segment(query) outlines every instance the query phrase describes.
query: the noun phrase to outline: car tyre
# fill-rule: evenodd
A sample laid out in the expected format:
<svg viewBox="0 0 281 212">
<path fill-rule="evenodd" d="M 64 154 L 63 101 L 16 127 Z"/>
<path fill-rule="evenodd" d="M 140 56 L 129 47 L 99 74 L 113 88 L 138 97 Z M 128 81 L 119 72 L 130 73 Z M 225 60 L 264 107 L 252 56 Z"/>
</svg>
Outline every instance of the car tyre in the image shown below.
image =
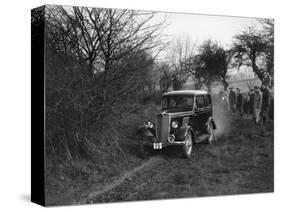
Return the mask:
<svg viewBox="0 0 281 212">
<path fill-rule="evenodd" d="M 209 133 L 208 139 L 208 143 L 212 145 L 213 144 L 215 139 L 214 132 L 214 127 L 212 122 L 210 122 L 208 128 L 208 135 Z"/>
<path fill-rule="evenodd" d="M 193 145 L 194 143 L 192 133 L 191 131 L 187 131 L 185 138 L 184 142 L 185 140 L 185 142 L 183 146 L 183 150 L 185 158 L 191 158 L 192 151 L 193 149 Z"/>
</svg>

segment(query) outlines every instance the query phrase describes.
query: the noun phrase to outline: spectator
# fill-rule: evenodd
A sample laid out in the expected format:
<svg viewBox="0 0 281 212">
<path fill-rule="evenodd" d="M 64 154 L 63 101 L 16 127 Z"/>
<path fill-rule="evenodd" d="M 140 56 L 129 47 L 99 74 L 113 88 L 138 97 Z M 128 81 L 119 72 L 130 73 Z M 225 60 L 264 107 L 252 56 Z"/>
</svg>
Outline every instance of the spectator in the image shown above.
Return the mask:
<svg viewBox="0 0 281 212">
<path fill-rule="evenodd" d="M 255 121 L 256 124 L 260 124 L 261 118 L 262 101 L 262 92 L 261 92 L 259 87 L 257 86 L 255 86 L 254 100 L 253 105 L 253 110 Z"/>
<path fill-rule="evenodd" d="M 227 108 L 228 111 L 230 111 L 229 100 L 229 90 L 227 87 L 226 90 L 223 91 L 223 98 L 222 96 L 223 101 L 225 101 Z"/>
<path fill-rule="evenodd" d="M 254 89 L 250 89 L 249 96 L 250 97 L 249 102 L 249 114 L 252 115 L 252 119 L 254 120 L 255 119 L 254 114 L 254 98 L 255 94 Z"/>
<path fill-rule="evenodd" d="M 236 95 L 233 89 L 233 87 L 230 87 L 229 97 L 229 101 L 230 109 L 232 112 L 235 112 L 236 96 Z"/>
<path fill-rule="evenodd" d="M 246 93 L 246 96 L 244 100 L 243 107 L 243 114 L 247 114 L 245 115 L 248 116 L 250 115 L 250 91 L 247 95 Z"/>
<path fill-rule="evenodd" d="M 274 118 L 274 100 L 272 96 L 270 99 L 269 114 L 269 119 L 273 120 Z"/>
<path fill-rule="evenodd" d="M 268 87 L 266 85 L 262 85 L 261 89 L 262 95 L 262 101 L 261 116 L 262 124 L 266 124 L 266 122 L 268 118 L 269 109 L 270 99 L 270 95 Z"/>
<path fill-rule="evenodd" d="M 267 87 L 267 88 L 272 86 L 272 78 L 269 73 L 264 72 L 263 75 L 263 85 Z"/>
<path fill-rule="evenodd" d="M 237 95 L 236 106 L 237 106 L 236 109 L 242 118 L 243 114 L 243 96 L 240 89 L 238 88 L 236 88 L 236 97 Z"/>
</svg>

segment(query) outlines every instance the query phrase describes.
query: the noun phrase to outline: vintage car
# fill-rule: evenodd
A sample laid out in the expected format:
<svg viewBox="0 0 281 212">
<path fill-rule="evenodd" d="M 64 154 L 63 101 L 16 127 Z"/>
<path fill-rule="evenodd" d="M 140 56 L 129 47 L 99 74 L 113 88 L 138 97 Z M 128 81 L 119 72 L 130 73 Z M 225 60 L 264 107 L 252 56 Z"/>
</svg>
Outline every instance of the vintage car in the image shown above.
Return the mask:
<svg viewBox="0 0 281 212">
<path fill-rule="evenodd" d="M 199 90 L 182 90 L 178 91 L 173 91 L 162 94 L 161 104 L 162 112 L 156 116 L 155 121 L 149 121 L 145 123 L 140 127 L 138 129 L 137 133 L 140 144 L 140 152 L 142 157 L 145 157 L 150 150 L 157 149 L 161 149 L 168 146 L 175 145 L 179 145 L 183 147 L 183 153 L 186 158 L 190 158 L 194 144 L 204 141 L 213 142 L 214 138 L 214 130 L 216 129 L 216 125 L 212 115 L 212 103 L 210 94 L 208 92 Z"/>
</svg>

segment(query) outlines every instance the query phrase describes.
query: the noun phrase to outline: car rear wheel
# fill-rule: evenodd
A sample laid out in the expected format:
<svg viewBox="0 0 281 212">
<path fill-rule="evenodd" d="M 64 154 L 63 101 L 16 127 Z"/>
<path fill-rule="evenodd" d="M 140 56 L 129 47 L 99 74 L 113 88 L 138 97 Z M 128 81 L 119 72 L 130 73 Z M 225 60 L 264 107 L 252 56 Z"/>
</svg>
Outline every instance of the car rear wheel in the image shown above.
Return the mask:
<svg viewBox="0 0 281 212">
<path fill-rule="evenodd" d="M 184 152 L 184 156 L 187 158 L 190 158 L 191 156 L 191 155 L 193 148 L 193 139 L 191 131 L 188 131 L 185 137 L 185 140 L 183 148 Z"/>
<path fill-rule="evenodd" d="M 211 121 L 208 127 L 208 135 L 209 133 L 208 140 L 209 144 L 213 144 L 214 140 L 214 127 L 212 122 Z"/>
</svg>

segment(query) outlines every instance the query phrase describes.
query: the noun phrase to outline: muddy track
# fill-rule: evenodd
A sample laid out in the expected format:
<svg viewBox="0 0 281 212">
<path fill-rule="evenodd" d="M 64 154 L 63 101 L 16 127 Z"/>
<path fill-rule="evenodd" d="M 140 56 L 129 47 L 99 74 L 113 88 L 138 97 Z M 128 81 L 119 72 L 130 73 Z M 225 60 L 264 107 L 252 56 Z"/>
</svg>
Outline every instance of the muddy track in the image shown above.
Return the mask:
<svg viewBox="0 0 281 212">
<path fill-rule="evenodd" d="M 254 124 L 250 117 L 241 118 L 236 114 L 229 113 L 222 109 L 218 109 L 214 111 L 215 120 L 218 127 L 215 137 L 216 139 L 213 145 L 209 145 L 207 142 L 194 145 L 194 147 L 191 159 L 184 158 L 181 147 L 170 147 L 155 151 L 143 161 L 137 158 L 138 146 L 137 142 L 132 142 L 132 146 L 130 146 L 130 156 L 132 159 L 131 168 L 117 175 L 106 177 L 100 181 L 88 182 L 81 186 L 79 185 L 74 189 L 70 188 L 67 192 L 56 195 L 49 199 L 48 205 L 62 205 L 127 201 L 195 197 L 221 195 L 242 194 L 268 192 L 273 192 L 273 148 L 274 144 L 273 133 L 273 124 L 272 122 L 265 126 L 261 127 Z"/>
<path fill-rule="evenodd" d="M 163 158 L 159 157 L 150 157 L 149 159 L 144 162 L 139 166 L 134 168 L 134 169 L 128 171 L 121 176 L 117 179 L 103 187 L 101 190 L 97 190 L 93 191 L 88 195 L 86 199 L 80 202 L 77 203 L 80 204 L 81 204 L 90 202 L 102 195 L 113 190 L 117 187 L 121 185 L 123 183 L 128 180 L 130 180 L 139 172 L 140 172 L 145 169 L 149 170 L 163 161 Z"/>
<path fill-rule="evenodd" d="M 176 185 L 178 191 L 177 197 L 185 197 L 179 191 L 182 190 L 191 191 L 188 182 L 186 186 L 186 180 L 189 176 L 198 175 L 203 175 L 194 166 L 198 158 L 194 157 L 191 161 L 182 157 L 183 155 L 180 148 L 174 148 L 172 149 L 167 149 L 157 152 L 141 165 L 126 173 L 118 179 L 104 187 L 102 190 L 95 191 L 88 195 L 87 199 L 82 203 L 88 203 L 116 201 L 143 200 L 165 198 L 171 198 L 175 191 L 172 185 Z M 200 154 L 204 152 L 204 148 L 208 148 L 208 145 L 203 145 L 196 150 Z M 169 193 L 170 187 L 171 185 L 171 193 Z M 160 188 L 165 187 L 164 190 Z"/>
<path fill-rule="evenodd" d="M 161 183 L 161 178 L 166 178 L 176 170 L 177 172 L 182 173 L 187 173 L 190 171 L 188 169 L 191 165 L 192 161 L 200 159 L 194 155 L 193 159 L 188 159 L 184 158 L 180 147 L 175 148 L 171 147 L 173 148 L 164 149 L 153 155 L 148 158 L 140 165 L 131 170 L 127 171 L 123 175 L 116 179 L 112 182 L 105 185 L 101 189 L 93 188 L 92 187 L 92 191 L 86 195 L 84 199 L 75 203 L 79 204 L 110 201 L 112 198 L 116 200 L 116 197 L 110 197 L 113 196 L 118 196 L 117 199 L 122 200 L 128 200 L 138 198 L 139 194 L 143 188 L 152 183 Z M 200 155 L 205 153 L 202 153 L 203 148 L 197 148 L 197 154 L 201 151 Z M 160 193 L 160 197 L 165 193 Z M 127 190 L 122 189 L 124 186 Z"/>
<path fill-rule="evenodd" d="M 249 119 L 242 119 L 232 114 L 226 114 L 218 113 L 221 115 L 216 117 L 217 122 L 224 131 L 217 132 L 216 141 L 213 146 L 205 143 L 195 145 L 191 159 L 184 158 L 180 147 L 165 148 L 152 154 L 139 165 L 108 182 L 104 184 L 97 184 L 85 189 L 73 198 L 71 204 L 97 203 L 127 201 L 192 197 L 253 193 L 262 192 L 273 192 L 273 126 L 258 127 Z"/>
<path fill-rule="evenodd" d="M 77 203 L 94 203 L 159 199 L 174 198 L 195 197 L 215 195 L 240 194 L 260 192 L 273 192 L 273 132 L 268 132 L 267 128 L 259 128 L 251 123 L 251 120 L 241 121 L 239 119 L 231 123 L 236 130 L 226 135 L 218 136 L 215 145 L 211 146 L 206 143 L 195 145 L 192 159 L 184 159 L 180 147 L 168 148 L 156 152 L 139 166 L 127 172 L 112 182 L 99 189 L 91 190 L 83 200 Z M 246 124 L 248 128 L 244 128 Z"/>
</svg>

